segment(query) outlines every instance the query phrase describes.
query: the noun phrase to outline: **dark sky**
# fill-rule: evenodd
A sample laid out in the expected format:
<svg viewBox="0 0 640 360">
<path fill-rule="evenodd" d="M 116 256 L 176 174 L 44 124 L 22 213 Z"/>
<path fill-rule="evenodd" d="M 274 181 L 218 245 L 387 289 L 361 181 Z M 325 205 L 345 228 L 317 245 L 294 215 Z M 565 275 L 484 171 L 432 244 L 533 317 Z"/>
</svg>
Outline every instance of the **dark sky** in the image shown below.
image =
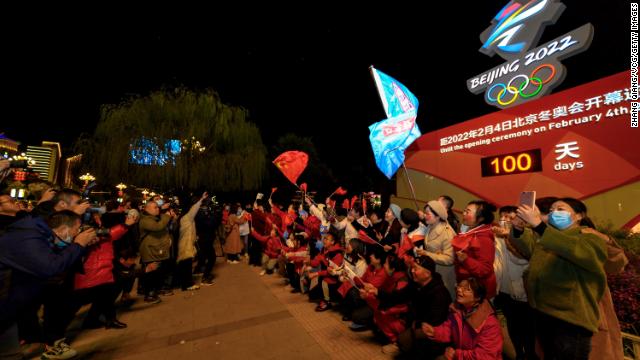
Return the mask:
<svg viewBox="0 0 640 360">
<path fill-rule="evenodd" d="M 211 88 L 219 92 L 224 102 L 249 108 L 251 118 L 261 129 L 266 144 L 270 145 L 280 134 L 291 132 L 313 137 L 322 157 L 337 171 L 350 167 L 353 162 L 374 163 L 368 140 L 368 125 L 382 119 L 384 114 L 368 70 L 372 64 L 406 85 L 421 100 L 418 123 L 423 133 L 495 111 L 480 96 L 467 92 L 465 80 L 503 62 L 499 57 L 490 58 L 477 51 L 481 44 L 478 36 L 507 1 L 443 2 L 439 7 L 423 1 L 421 11 L 408 4 L 394 3 L 395 7 L 365 5 L 348 11 L 345 4 L 316 3 L 314 7 L 241 6 L 234 10 L 198 8 L 163 8 L 141 11 L 130 9 L 41 9 L 5 14 L 1 34 L 5 87 L 0 132 L 28 144 L 46 140 L 61 141 L 66 147 L 82 132 L 92 132 L 98 120 L 98 109 L 101 104 L 118 102 L 130 94 L 144 94 L 164 86 L 184 85 L 193 88 Z M 596 27 L 591 50 L 564 61 L 568 75 L 558 91 L 625 70 L 629 65 L 629 6 L 627 1 L 563 1 L 567 8 L 556 24 L 546 28 L 540 44 L 590 22 Z"/>
</svg>

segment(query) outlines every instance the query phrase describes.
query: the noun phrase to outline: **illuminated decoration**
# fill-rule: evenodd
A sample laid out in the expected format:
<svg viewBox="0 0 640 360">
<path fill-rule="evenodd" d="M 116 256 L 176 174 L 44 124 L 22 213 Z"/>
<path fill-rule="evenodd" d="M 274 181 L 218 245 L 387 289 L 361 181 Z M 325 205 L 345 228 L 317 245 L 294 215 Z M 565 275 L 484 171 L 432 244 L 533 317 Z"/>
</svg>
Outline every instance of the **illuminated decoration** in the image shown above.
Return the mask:
<svg viewBox="0 0 640 360">
<path fill-rule="evenodd" d="M 17 197 L 16 196 L 17 190 L 14 188 L 10 190 L 10 196 L 13 198 Z"/>
<path fill-rule="evenodd" d="M 549 94 L 556 87 L 561 84 L 565 77 L 565 69 L 560 60 L 584 51 L 590 46 L 593 36 L 593 25 L 587 24 L 533 49 L 537 44 L 545 27 L 556 22 L 566 7 L 558 0 L 513 0 L 503 7 L 494 18 L 491 25 L 479 36 L 483 44 L 479 51 L 488 56 L 500 55 L 506 62 L 466 81 L 468 90 L 475 94 L 484 92 L 486 103 L 499 108 L 509 108 Z"/>
<path fill-rule="evenodd" d="M 81 166 L 82 154 L 79 154 L 74 156 L 66 158 L 64 164 L 64 177 L 63 182 L 66 187 L 71 187 L 74 177 L 74 172 Z"/>
<path fill-rule="evenodd" d="M 482 177 L 509 175 L 543 171 L 542 170 L 542 166 L 541 149 L 536 149 L 532 150 L 524 151 L 521 152 L 485 157 L 481 159 L 481 167 Z"/>
<path fill-rule="evenodd" d="M 206 147 L 202 146 L 200 142 L 193 137 L 190 139 L 186 139 L 182 141 L 181 147 L 183 151 L 191 150 L 193 152 L 197 152 L 201 153 L 205 151 Z"/>
<path fill-rule="evenodd" d="M 161 140 L 142 137 L 130 144 L 130 151 L 129 149 L 130 158 L 129 163 L 140 165 L 157 165 L 162 166 L 168 163 L 175 165 L 176 157 L 182 152 L 182 144 L 180 140 Z"/>
<path fill-rule="evenodd" d="M 149 193 L 149 196 L 153 197 L 157 195 L 156 193 L 152 191 L 152 192 Z"/>
<path fill-rule="evenodd" d="M 87 173 L 85 174 L 80 176 L 79 179 L 83 181 L 84 181 L 84 187 L 86 187 L 90 181 L 94 181 L 95 179 L 95 177 L 89 173 Z"/>
<path fill-rule="evenodd" d="M 127 188 L 127 186 L 125 184 L 121 183 L 115 186 L 118 190 L 118 202 L 122 203 L 122 198 L 124 194 L 123 191 L 123 190 Z"/>
</svg>

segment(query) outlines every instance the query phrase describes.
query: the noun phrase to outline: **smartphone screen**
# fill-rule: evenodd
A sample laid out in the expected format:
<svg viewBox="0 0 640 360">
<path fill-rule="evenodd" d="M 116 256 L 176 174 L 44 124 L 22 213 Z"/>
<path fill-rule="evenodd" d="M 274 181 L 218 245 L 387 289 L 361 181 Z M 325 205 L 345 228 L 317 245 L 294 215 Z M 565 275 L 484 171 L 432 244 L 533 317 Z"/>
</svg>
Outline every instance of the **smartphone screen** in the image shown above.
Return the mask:
<svg viewBox="0 0 640 360">
<path fill-rule="evenodd" d="M 526 205 L 533 208 L 535 206 L 536 192 L 537 191 L 524 191 L 520 193 L 519 205 Z"/>
</svg>

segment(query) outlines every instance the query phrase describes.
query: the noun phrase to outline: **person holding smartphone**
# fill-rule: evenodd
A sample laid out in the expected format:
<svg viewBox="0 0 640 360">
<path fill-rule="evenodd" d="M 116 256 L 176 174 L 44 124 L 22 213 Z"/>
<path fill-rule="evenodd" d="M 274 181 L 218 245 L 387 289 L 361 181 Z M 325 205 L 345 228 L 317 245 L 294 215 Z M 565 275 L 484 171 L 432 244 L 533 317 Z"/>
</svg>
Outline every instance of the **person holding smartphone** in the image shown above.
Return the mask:
<svg viewBox="0 0 640 360">
<path fill-rule="evenodd" d="M 513 226 L 512 239 L 516 247 L 526 256 L 530 256 L 530 266 L 526 281 L 527 292 L 530 305 L 536 312 L 536 334 L 544 352 L 545 358 L 560 359 L 588 359 L 591 348 L 591 339 L 594 333 L 598 331 L 599 319 L 599 310 L 598 303 L 603 296 L 606 285 L 605 263 L 607 259 L 607 250 L 605 241 L 595 234 L 583 231 L 589 221 L 586 215 L 586 207 L 581 201 L 571 198 L 562 198 L 553 203 L 548 216 L 549 225 L 543 222 L 537 208 L 521 204 L 517 211 L 518 217 L 512 221 Z"/>
</svg>

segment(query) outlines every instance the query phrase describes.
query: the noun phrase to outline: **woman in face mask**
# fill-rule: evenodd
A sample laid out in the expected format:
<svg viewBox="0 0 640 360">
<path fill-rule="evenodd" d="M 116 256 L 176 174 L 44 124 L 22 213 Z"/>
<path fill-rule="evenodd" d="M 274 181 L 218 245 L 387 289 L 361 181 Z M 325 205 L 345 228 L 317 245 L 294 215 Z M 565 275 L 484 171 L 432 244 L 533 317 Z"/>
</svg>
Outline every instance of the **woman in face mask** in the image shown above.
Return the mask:
<svg viewBox="0 0 640 360">
<path fill-rule="evenodd" d="M 551 355 L 553 359 L 588 359 L 591 348 L 590 344 L 593 333 L 598 332 L 599 316 L 598 302 L 602 298 L 606 284 L 604 265 L 607 258 L 607 253 L 605 241 L 593 233 L 581 231 L 591 222 L 586 215 L 586 206 L 578 200 L 571 198 L 562 198 L 554 202 L 551 206 L 547 224 L 543 222 L 538 209 L 523 205 L 517 209 L 518 218 L 513 221 L 512 241 L 525 256 L 530 256 L 530 266 L 526 281 L 529 303 L 536 312 L 536 333 L 545 355 Z"/>
</svg>

